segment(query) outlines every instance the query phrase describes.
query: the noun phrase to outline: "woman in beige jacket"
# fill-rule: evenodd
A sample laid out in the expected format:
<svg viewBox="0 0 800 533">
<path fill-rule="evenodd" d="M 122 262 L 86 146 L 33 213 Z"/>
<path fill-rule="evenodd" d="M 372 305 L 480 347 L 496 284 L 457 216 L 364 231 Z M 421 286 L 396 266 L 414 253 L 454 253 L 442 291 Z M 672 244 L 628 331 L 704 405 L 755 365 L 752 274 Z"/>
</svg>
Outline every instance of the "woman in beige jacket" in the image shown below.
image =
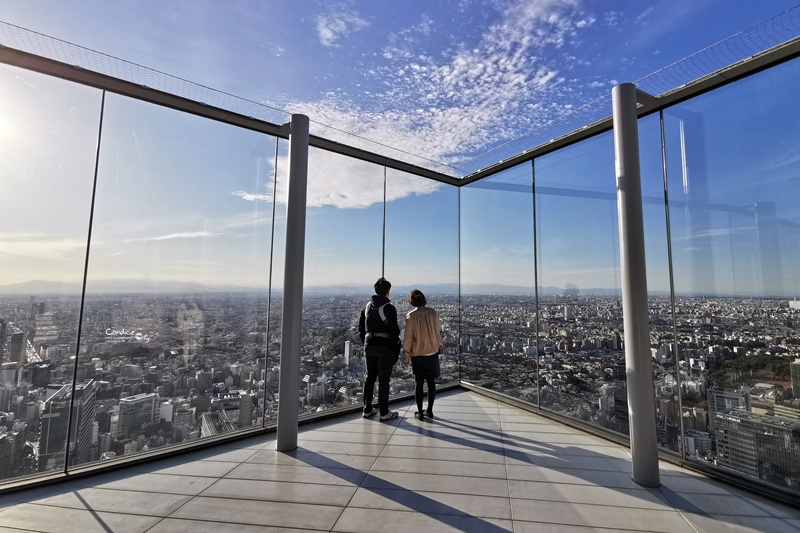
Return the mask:
<svg viewBox="0 0 800 533">
<path fill-rule="evenodd" d="M 442 348 L 442 340 L 438 318 L 436 311 L 425 306 L 427 302 L 424 295 L 421 291 L 415 289 L 410 292 L 408 302 L 416 308 L 407 314 L 405 326 L 404 347 L 404 363 L 411 363 L 416 383 L 415 398 L 418 409 L 414 416 L 422 422 L 426 416 L 433 418 L 432 410 L 435 397 L 435 378 L 440 376 L 439 353 Z M 423 383 L 427 383 L 428 399 L 427 409 L 422 412 Z"/>
</svg>

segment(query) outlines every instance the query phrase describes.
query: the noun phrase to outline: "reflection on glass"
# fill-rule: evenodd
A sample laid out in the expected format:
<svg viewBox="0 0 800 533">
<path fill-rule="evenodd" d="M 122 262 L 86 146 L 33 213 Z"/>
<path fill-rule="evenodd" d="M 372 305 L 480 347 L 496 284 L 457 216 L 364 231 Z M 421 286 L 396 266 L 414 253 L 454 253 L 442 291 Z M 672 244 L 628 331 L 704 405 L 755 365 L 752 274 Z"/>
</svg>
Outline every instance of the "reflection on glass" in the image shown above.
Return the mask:
<svg viewBox="0 0 800 533">
<path fill-rule="evenodd" d="M 538 280 L 539 284 L 539 345 L 542 353 L 541 386 L 541 406 L 620 433 L 628 434 L 628 415 L 625 360 L 623 346 L 623 322 L 620 286 L 618 228 L 612 133 L 608 132 L 542 157 L 535 160 Z"/>
<path fill-rule="evenodd" d="M 796 180 L 800 167 L 796 154 L 800 138 L 800 108 L 785 103 L 794 100 L 792 89 L 800 72 L 800 63 L 793 61 L 671 108 L 665 112 L 668 182 L 676 303 L 685 453 L 687 457 L 798 493 L 800 489 L 800 376 L 798 331 L 800 278 L 797 267 L 800 236 L 800 183 Z"/>
<path fill-rule="evenodd" d="M 362 387 L 365 371 L 365 362 L 357 328 L 359 313 L 374 292 L 373 285 L 382 273 L 384 169 L 379 166 L 311 147 L 309 153 L 301 365 L 300 370 L 300 416 L 337 408 L 362 404 Z M 396 304 L 398 296 L 393 290 L 391 298 Z M 393 383 L 392 393 L 398 389 Z"/>
<path fill-rule="evenodd" d="M 86 245 L 101 103 L 101 91 L 0 64 L 0 84 L 3 96 L 0 100 L 0 163 L 2 181 L 0 204 L 0 380 L 0 479 L 64 469 L 68 419 Z"/>
<path fill-rule="evenodd" d="M 526 163 L 461 188 L 461 330 L 462 380 L 505 393 L 533 403 L 537 403 L 535 297 L 533 231 L 533 189 L 530 163 Z"/>
<path fill-rule="evenodd" d="M 264 135 L 110 94 L 106 103 L 84 320 L 77 364 L 76 401 L 73 431 L 77 438 L 69 462 L 77 464 L 128 455 L 262 424 L 267 293 L 272 207 L 272 139 Z"/>
<path fill-rule="evenodd" d="M 386 197 L 386 244 L 385 267 L 386 277 L 393 283 L 392 300 L 398 311 L 400 327 L 404 327 L 405 315 L 414 308 L 407 302 L 410 291 L 416 287 L 424 293 L 430 307 L 437 311 L 442 331 L 443 349 L 440 359 L 441 373 L 438 383 L 458 382 L 458 188 L 390 169 L 387 172 Z M 397 392 L 414 392 L 414 382 L 410 366 L 395 366 L 395 375 L 403 381 Z"/>
</svg>

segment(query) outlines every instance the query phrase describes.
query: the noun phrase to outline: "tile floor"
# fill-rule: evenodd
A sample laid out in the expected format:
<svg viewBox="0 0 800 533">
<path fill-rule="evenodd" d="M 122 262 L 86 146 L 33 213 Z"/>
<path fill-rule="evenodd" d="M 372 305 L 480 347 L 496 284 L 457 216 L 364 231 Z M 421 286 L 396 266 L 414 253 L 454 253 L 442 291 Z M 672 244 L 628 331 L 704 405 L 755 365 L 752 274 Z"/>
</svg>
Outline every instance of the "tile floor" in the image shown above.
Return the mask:
<svg viewBox="0 0 800 533">
<path fill-rule="evenodd" d="M 652 532 L 800 532 L 800 511 L 662 462 L 660 489 L 644 489 L 631 481 L 629 455 L 623 447 L 472 392 L 459 390 L 441 394 L 435 402 L 435 419 L 418 422 L 410 401 L 392 407 L 400 410 L 400 418 L 386 423 L 350 415 L 301 427 L 298 451 L 287 454 L 274 452 L 273 434 L 244 440 L 209 449 L 47 487 L 0 496 L 0 532 L 26 531 L 59 532 L 234 532 L 238 533 L 331 531 L 338 532 L 516 532 L 600 532 L 629 531 Z"/>
</svg>

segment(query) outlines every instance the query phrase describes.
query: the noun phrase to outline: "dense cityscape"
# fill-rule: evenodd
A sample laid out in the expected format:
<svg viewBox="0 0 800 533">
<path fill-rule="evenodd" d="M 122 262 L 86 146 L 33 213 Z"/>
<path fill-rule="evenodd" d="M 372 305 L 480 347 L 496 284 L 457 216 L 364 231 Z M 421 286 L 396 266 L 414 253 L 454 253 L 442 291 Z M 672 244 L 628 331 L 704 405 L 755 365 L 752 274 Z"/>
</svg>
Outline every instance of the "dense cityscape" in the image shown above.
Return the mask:
<svg viewBox="0 0 800 533">
<path fill-rule="evenodd" d="M 274 422 L 277 416 L 280 342 L 280 298 L 269 302 L 265 294 L 124 295 L 87 296 L 78 339 L 80 300 L 73 296 L 0 296 L 0 478 L 11 478 L 104 460 Z M 781 300 L 687 297 L 676 298 L 674 328 L 670 298 L 650 298 L 651 343 L 659 446 L 784 488 L 797 489 L 800 478 L 800 397 L 800 358 L 800 337 L 794 335 L 800 316 L 800 302 Z M 443 331 L 442 382 L 466 381 L 621 434 L 628 433 L 623 321 L 619 297 L 570 294 L 540 297 L 538 321 L 531 296 L 461 295 L 431 295 L 429 305 L 438 311 Z M 298 405 L 302 416 L 361 404 L 365 363 L 355 324 L 367 296 L 306 296 Z M 391 381 L 391 395 L 414 392 L 410 368 L 398 362 Z M 400 320 L 410 307 L 394 298 Z"/>
</svg>

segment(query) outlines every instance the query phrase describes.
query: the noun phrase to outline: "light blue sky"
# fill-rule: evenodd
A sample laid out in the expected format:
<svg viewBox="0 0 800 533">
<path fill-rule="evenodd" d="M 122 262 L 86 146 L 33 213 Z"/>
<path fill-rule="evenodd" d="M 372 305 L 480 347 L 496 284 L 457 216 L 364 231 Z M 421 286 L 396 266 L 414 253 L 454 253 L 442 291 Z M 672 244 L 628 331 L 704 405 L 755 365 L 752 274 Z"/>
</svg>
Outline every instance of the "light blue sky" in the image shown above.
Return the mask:
<svg viewBox="0 0 800 533">
<path fill-rule="evenodd" d="M 269 105 L 436 160 L 457 164 L 609 92 L 614 83 L 635 80 L 788 8 L 794 1 L 665 1 L 659 2 L 558 0 L 307 2 L 206 1 L 118 3 L 82 0 L 77 2 L 31 1 L 4 4 L 1 20 Z M 101 153 L 90 273 L 97 278 L 139 278 L 191 281 L 212 285 L 264 286 L 269 247 L 274 139 L 110 95 L 107 104 Z M 0 285 L 39 279 L 74 281 L 81 276 L 99 109 L 100 92 L 0 66 L 0 156 L 3 160 L 0 243 Z M 316 150 L 311 157 L 306 285 L 369 284 L 380 274 L 383 169 Z M 458 193 L 390 170 L 388 186 L 386 275 L 399 284 L 452 283 L 457 282 Z M 539 222 L 548 233 L 540 243 L 541 285 L 588 287 L 617 287 L 613 209 L 586 202 L 553 197 L 542 200 Z M 532 284 L 530 230 L 511 227 L 531 220 L 531 201 L 485 190 L 462 192 L 462 218 L 463 280 L 470 283 Z M 536 176 L 543 183 L 582 187 L 613 194 L 613 166 L 609 182 L 599 178 L 601 165 L 613 164 L 613 154 L 595 154 L 589 153 L 568 163 L 542 160 Z M 785 162 L 778 173 L 760 174 L 789 180 L 795 167 Z M 281 251 L 282 208 L 279 204 L 276 249 Z M 655 289 L 664 289 L 665 271 L 654 272 Z M 280 284 L 283 266 L 275 264 L 275 282 Z M 583 229 L 587 225 L 603 233 L 602 239 Z M 285 170 L 285 145 L 277 164 Z M 659 213 L 654 211 L 647 223 L 657 224 Z M 666 251 L 651 252 L 660 262 Z"/>
</svg>

